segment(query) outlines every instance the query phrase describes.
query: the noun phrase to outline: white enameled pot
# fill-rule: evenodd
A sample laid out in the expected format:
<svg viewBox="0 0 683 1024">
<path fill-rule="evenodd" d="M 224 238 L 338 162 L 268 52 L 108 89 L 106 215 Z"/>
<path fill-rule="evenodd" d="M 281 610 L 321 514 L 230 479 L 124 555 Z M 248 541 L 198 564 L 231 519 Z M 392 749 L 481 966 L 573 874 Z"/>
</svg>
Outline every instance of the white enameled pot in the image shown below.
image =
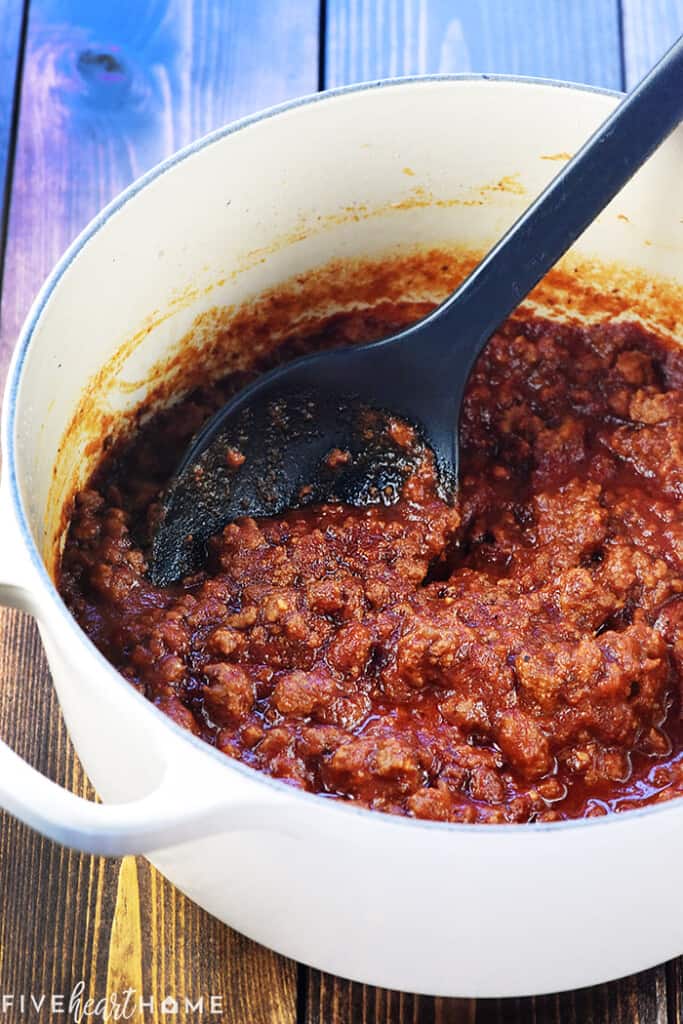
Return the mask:
<svg viewBox="0 0 683 1024">
<path fill-rule="evenodd" d="M 616 103 L 616 95 L 567 85 L 498 78 L 440 77 L 363 85 L 287 104 L 216 132 L 154 170 L 105 210 L 73 245 L 49 279 L 27 319 L 13 359 L 4 405 L 0 507 L 0 599 L 36 616 L 70 735 L 104 806 L 86 802 L 50 782 L 0 745 L 0 804 L 58 842 L 101 854 L 144 853 L 175 885 L 214 915 L 267 946 L 325 970 L 376 985 L 441 995 L 506 996 L 577 987 L 637 971 L 683 952 L 683 893 L 676 883 L 683 858 L 683 801 L 618 816 L 545 826 L 457 826 L 390 817 L 308 795 L 241 766 L 182 731 L 120 678 L 71 619 L 46 570 L 59 522 L 53 467 L 66 464 L 81 478 L 88 462 L 83 436 L 64 433 L 85 389 L 97 387 L 96 373 L 132 337 L 138 338 L 119 357 L 115 379 L 129 383 L 106 397 L 115 412 L 138 403 L 148 369 L 184 337 L 199 313 L 216 305 L 231 305 L 331 259 L 379 254 L 401 244 L 460 242 L 481 249 L 495 238 Z M 576 253 L 683 282 L 683 133 L 678 131 L 582 239 Z"/>
</svg>

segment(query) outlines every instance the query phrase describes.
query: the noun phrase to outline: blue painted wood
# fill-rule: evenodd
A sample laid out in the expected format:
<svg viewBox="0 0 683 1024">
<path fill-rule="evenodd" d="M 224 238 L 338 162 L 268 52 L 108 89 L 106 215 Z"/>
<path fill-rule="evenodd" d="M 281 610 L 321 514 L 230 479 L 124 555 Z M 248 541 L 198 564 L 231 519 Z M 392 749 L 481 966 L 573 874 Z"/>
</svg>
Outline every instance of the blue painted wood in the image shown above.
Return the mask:
<svg viewBox="0 0 683 1024">
<path fill-rule="evenodd" d="M 683 31 L 683 0 L 621 0 L 622 6 L 624 57 L 625 75 L 627 87 L 634 85 Z"/>
<path fill-rule="evenodd" d="M 116 4 L 95 0 L 31 0 L 28 28 L 0 340 L 0 375 L 32 295 L 69 241 L 106 202 L 145 170 L 187 142 L 241 114 L 317 88 L 319 0 L 252 0 L 248 3 L 217 3 L 213 0 L 121 0 Z"/>
<path fill-rule="evenodd" d="M 23 0 L 0 0 L 0 224 L 3 224 L 5 189 L 16 90 L 21 38 L 21 26 L 23 10 Z"/>
<path fill-rule="evenodd" d="M 622 79 L 618 0 L 438 0 L 328 0 L 325 60 L 325 86 L 405 74 L 467 71 L 509 73 L 566 79 L 619 89 Z"/>
</svg>

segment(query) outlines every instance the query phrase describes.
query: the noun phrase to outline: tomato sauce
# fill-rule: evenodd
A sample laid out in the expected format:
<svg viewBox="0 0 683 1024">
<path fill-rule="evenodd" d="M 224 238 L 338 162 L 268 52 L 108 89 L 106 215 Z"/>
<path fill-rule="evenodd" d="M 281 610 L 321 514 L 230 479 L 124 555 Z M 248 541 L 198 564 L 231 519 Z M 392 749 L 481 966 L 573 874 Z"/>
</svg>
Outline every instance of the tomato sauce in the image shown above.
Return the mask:
<svg viewBox="0 0 683 1024">
<path fill-rule="evenodd" d="M 683 659 L 683 353 L 636 324 L 612 321 L 584 328 L 552 320 L 512 318 L 491 340 L 469 381 L 461 425 L 461 483 L 455 507 L 440 499 L 430 454 L 408 480 L 397 504 L 358 509 L 337 505 L 310 507 L 271 519 L 237 521 L 212 539 L 205 568 L 173 587 L 155 588 L 146 578 L 146 556 L 160 494 L 191 435 L 248 378 L 242 373 L 198 389 L 107 452 L 87 488 L 75 498 L 61 569 L 60 590 L 79 624 L 131 684 L 182 725 L 232 758 L 312 792 L 397 814 L 457 822 L 533 822 L 602 815 L 678 796 L 683 788 L 683 736 L 680 693 Z M 367 341 L 402 326 L 410 314 L 400 304 L 381 311 L 336 315 L 313 338 L 290 340 L 276 358 L 316 348 Z"/>
</svg>

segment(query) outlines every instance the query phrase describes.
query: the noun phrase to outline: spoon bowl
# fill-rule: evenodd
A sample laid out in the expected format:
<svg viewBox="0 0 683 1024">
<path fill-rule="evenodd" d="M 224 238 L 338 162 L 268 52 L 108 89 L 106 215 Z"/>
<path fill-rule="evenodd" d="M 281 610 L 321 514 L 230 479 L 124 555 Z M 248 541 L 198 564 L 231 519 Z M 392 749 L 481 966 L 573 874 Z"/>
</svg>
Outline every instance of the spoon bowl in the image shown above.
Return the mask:
<svg viewBox="0 0 683 1024">
<path fill-rule="evenodd" d="M 168 585 L 202 564 L 208 539 L 236 517 L 276 515 L 300 505 L 333 501 L 359 505 L 396 501 L 404 479 L 419 457 L 421 442 L 433 449 L 441 494 L 453 501 L 458 479 L 458 426 L 461 403 L 472 367 L 493 332 L 540 281 L 683 118 L 683 40 L 682 36 L 595 132 L 452 295 L 424 319 L 389 338 L 362 347 L 310 355 L 269 372 L 238 394 L 213 416 L 193 440 L 165 492 L 152 542 L 149 575 L 155 585 Z M 398 420 L 408 424 L 415 436 L 399 443 Z"/>
</svg>

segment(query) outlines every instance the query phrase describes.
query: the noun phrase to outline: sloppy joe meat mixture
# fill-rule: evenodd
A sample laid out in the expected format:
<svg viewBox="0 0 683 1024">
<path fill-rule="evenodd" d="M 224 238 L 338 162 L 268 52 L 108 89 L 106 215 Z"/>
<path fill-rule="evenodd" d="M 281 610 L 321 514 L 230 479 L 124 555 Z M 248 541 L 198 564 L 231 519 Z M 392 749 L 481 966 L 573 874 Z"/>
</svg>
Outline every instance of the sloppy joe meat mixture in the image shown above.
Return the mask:
<svg viewBox="0 0 683 1024">
<path fill-rule="evenodd" d="M 146 552 L 160 492 L 193 432 L 248 378 L 234 375 L 193 393 L 112 448 L 74 504 L 58 585 L 75 618 L 101 651 L 136 688 L 177 722 L 228 756 L 306 790 L 400 815 L 456 822 L 536 822 L 605 814 L 673 797 L 683 791 L 683 731 L 680 724 L 683 665 L 683 353 L 634 324 L 606 323 L 586 328 L 540 319 L 512 319 L 492 338 L 470 381 L 463 412 L 461 488 L 455 508 L 440 500 L 430 455 L 407 481 L 398 504 L 357 509 L 336 505 L 306 508 L 273 519 L 237 521 L 213 538 L 204 570 L 167 589 L 154 588 L 146 578 Z M 416 308 L 400 306 L 333 316 L 314 337 L 289 339 L 278 358 L 317 348 L 370 340 L 402 326 Z"/>
</svg>

